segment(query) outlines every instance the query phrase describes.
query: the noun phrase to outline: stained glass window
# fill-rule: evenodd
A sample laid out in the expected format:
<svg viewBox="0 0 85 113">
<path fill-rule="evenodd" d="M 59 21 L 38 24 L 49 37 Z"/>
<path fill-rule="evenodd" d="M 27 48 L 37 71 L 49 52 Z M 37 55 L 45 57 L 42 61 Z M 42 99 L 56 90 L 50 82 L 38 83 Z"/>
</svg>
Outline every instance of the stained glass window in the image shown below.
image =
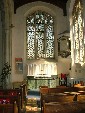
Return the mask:
<svg viewBox="0 0 85 113">
<path fill-rule="evenodd" d="M 26 36 L 27 42 L 26 40 L 27 44 L 26 51 L 27 55 L 27 59 L 32 59 L 47 58 L 54 58 L 54 26 L 53 28 L 54 22 L 53 17 L 47 13 L 41 11 L 37 11 L 32 14 L 27 16 L 26 21 Z"/>
<path fill-rule="evenodd" d="M 75 63 L 80 63 L 80 64 L 84 63 L 84 49 L 85 51 L 84 44 L 84 40 L 83 29 L 84 25 L 83 16 L 83 9 L 82 5 L 81 0 L 76 0 L 75 5 L 74 3 L 73 16 L 73 32 L 74 40 L 73 38 L 74 42 L 74 46 L 73 44 L 74 48 L 74 59 Z"/>
</svg>

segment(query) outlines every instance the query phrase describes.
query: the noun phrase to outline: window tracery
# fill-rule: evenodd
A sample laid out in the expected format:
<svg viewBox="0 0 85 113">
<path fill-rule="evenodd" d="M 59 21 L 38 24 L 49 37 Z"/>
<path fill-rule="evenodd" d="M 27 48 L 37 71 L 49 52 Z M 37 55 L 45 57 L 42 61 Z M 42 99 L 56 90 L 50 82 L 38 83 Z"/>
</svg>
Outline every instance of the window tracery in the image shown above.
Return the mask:
<svg viewBox="0 0 85 113">
<path fill-rule="evenodd" d="M 85 51 L 84 44 L 84 40 L 83 29 L 84 25 L 83 16 L 83 10 L 81 0 L 76 0 L 75 5 L 74 3 L 73 14 L 73 37 L 74 45 L 73 43 L 74 51 L 74 59 L 75 63 L 78 63 L 83 64 L 84 62 L 84 55 L 85 57 L 84 52 Z"/>
<path fill-rule="evenodd" d="M 27 44 L 26 51 L 27 55 L 27 59 L 32 59 L 47 58 L 54 58 L 54 26 L 53 28 L 54 21 L 52 16 L 47 13 L 41 11 L 37 11 L 32 14 L 27 16 L 29 17 L 26 18 L 26 28 L 27 42 L 26 40 Z"/>
</svg>

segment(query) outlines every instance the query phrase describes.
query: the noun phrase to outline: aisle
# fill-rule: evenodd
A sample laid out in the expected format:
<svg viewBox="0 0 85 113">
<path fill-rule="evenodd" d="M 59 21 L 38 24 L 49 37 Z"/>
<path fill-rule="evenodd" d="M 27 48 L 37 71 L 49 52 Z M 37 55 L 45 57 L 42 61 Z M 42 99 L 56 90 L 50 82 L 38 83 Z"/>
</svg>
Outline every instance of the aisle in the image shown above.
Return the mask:
<svg viewBox="0 0 85 113">
<path fill-rule="evenodd" d="M 40 95 L 39 91 L 34 89 L 35 90 L 28 90 L 27 97 L 26 96 L 27 100 L 26 111 L 26 113 L 40 113 L 41 112 L 40 103 Z"/>
</svg>

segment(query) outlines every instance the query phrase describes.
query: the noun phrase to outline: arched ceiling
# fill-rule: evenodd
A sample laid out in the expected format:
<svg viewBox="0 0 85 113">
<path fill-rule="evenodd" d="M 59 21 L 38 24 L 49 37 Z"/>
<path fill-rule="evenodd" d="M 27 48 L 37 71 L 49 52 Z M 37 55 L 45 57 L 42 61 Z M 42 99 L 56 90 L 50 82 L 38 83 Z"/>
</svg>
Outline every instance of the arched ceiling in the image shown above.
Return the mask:
<svg viewBox="0 0 85 113">
<path fill-rule="evenodd" d="M 67 15 L 66 8 L 66 4 L 68 0 L 13 0 L 14 2 L 14 13 L 16 13 L 17 8 L 18 8 L 23 5 L 29 3 L 37 1 L 40 1 L 52 4 L 59 7 L 63 9 L 63 13 L 65 17 Z"/>
</svg>

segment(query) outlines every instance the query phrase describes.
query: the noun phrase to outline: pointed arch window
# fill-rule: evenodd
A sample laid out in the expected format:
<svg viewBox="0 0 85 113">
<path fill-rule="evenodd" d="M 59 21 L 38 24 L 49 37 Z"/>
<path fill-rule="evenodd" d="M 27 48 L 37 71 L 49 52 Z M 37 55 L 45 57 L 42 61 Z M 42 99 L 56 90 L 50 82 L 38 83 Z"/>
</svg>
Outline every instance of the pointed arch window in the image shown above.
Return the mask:
<svg viewBox="0 0 85 113">
<path fill-rule="evenodd" d="M 27 16 L 26 21 L 26 42 L 27 44 L 26 49 L 26 53 L 27 59 L 35 59 L 46 58 L 46 59 L 50 58 L 50 59 L 54 58 L 54 20 L 52 16 L 45 12 L 39 11 L 37 11 L 32 14 Z"/>
<path fill-rule="evenodd" d="M 73 13 L 72 11 L 73 15 L 73 40 L 74 44 L 73 42 L 74 54 L 74 62 L 77 63 L 83 64 L 84 62 L 84 55 L 85 57 L 84 53 L 85 49 L 84 44 L 85 44 L 84 37 L 83 32 L 84 34 L 83 28 L 84 28 L 83 13 L 83 9 L 81 0 L 76 0 L 75 5 L 74 3 Z"/>
</svg>

